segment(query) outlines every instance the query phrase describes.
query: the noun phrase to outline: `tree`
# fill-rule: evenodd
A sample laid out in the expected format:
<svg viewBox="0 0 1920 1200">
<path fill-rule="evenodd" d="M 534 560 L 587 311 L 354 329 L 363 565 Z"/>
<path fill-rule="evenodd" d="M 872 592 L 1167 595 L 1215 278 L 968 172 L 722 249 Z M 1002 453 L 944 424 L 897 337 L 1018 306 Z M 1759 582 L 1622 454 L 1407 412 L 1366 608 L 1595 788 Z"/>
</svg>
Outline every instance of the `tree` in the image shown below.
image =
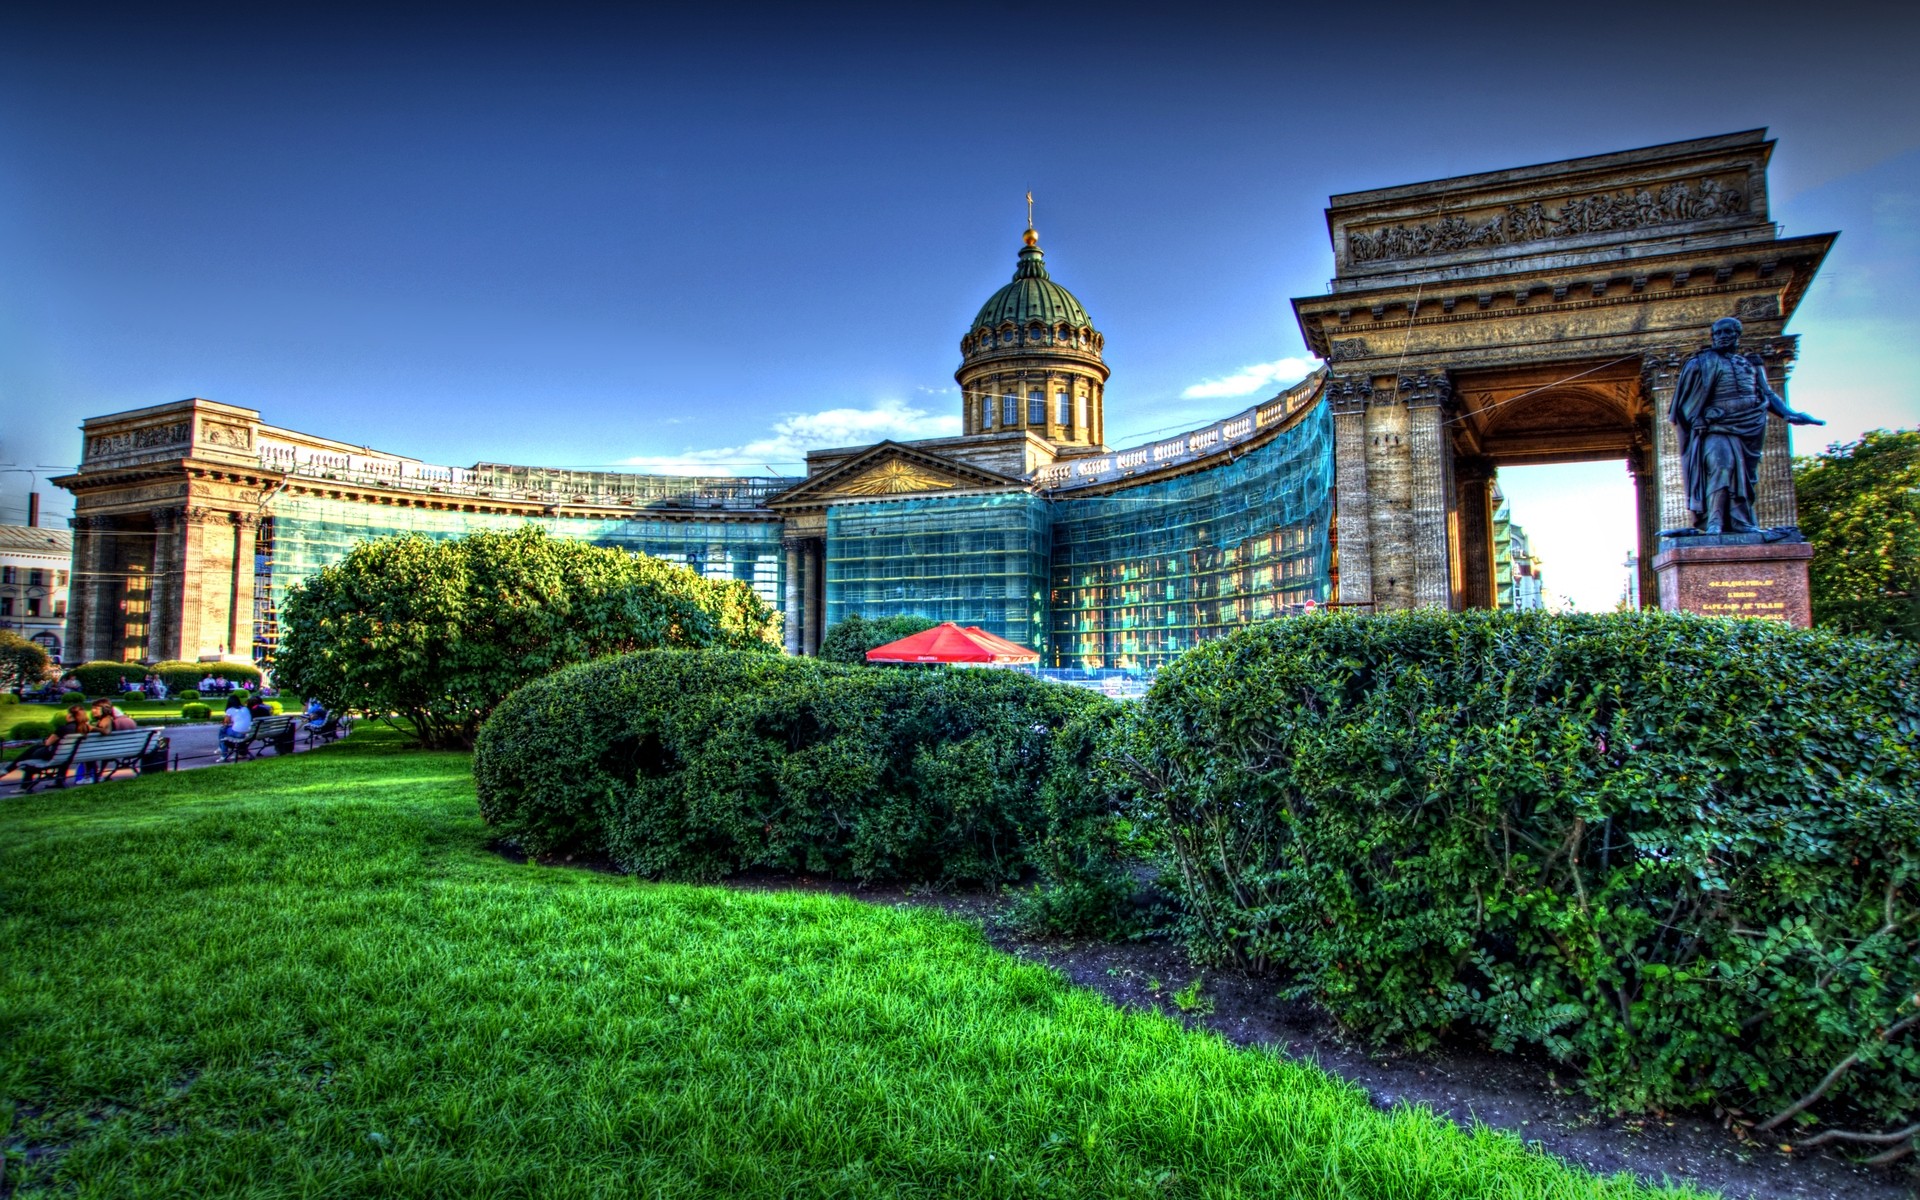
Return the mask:
<svg viewBox="0 0 1920 1200">
<path fill-rule="evenodd" d="M 511 691 L 562 666 L 637 650 L 666 646 L 775 650 L 779 619 L 746 583 L 709 580 L 686 568 L 614 548 L 554 537 L 531 525 L 512 532 L 480 532 L 450 541 L 408 534 L 361 542 L 343 559 L 288 591 L 275 667 L 280 685 L 338 708 L 404 720 L 428 747 L 470 747 L 481 721 Z M 590 720 L 593 697 L 580 697 L 578 711 L 553 714 L 555 720 Z"/>
<path fill-rule="evenodd" d="M 1815 549 L 1809 568 L 1814 622 L 1856 634 L 1890 634 L 1911 641 L 1920 641 L 1920 430 L 1892 431 L 1876 430 L 1854 443 L 1831 445 L 1824 454 L 1795 463 L 1794 478 L 1801 527 Z"/>
<path fill-rule="evenodd" d="M 831 627 L 823 638 L 817 657 L 825 661 L 864 665 L 866 652 L 933 627 L 938 623 L 923 616 L 898 616 L 868 619 L 855 614 Z"/>
<path fill-rule="evenodd" d="M 17 691 L 41 682 L 49 672 L 50 660 L 47 651 L 39 644 L 12 631 L 0 631 L 0 688 Z"/>
</svg>

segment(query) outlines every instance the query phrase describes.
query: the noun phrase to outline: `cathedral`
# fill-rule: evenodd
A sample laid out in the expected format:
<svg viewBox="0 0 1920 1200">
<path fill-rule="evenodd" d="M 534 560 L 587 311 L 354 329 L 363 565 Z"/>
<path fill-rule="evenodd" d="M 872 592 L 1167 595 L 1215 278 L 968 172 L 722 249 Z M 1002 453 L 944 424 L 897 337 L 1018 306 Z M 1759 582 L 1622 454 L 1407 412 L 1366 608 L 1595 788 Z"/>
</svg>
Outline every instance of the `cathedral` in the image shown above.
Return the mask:
<svg viewBox="0 0 1920 1200">
<path fill-rule="evenodd" d="M 441 538 L 535 522 L 554 534 L 632 549 L 752 586 L 783 618 L 787 651 L 811 655 L 829 627 L 850 616 L 916 615 L 974 625 L 1036 650 L 1049 667 L 1151 672 L 1190 647 L 1249 623 L 1333 603 L 1368 611 L 1502 606 L 1496 480 L 1500 466 L 1622 459 L 1635 487 L 1642 597 L 1672 599 L 1656 582 L 1671 529 L 1688 521 L 1673 428 L 1663 419 L 1680 363 L 1722 315 L 1745 321 L 1753 359 L 1783 396 L 1799 339 L 1783 331 L 1836 235 L 1782 236 L 1767 214 L 1766 169 L 1774 143 L 1760 130 L 1332 197 L 1325 213 L 1336 273 L 1327 294 L 1293 301 L 1304 343 L 1327 365 L 1277 395 L 1180 435 L 1117 449 L 1105 444 L 1105 341 L 1085 306 L 1052 275 L 1030 222 L 1008 283 L 987 298 L 959 339 L 960 436 L 811 451 L 803 477 L 698 478 L 487 463 L 444 467 L 267 424 L 256 410 L 197 398 L 85 420 L 81 466 L 55 482 L 76 496 L 67 660 L 271 659 L 286 589 L 367 538 L 410 532 Z M 1763 525 L 1794 525 L 1788 430 L 1770 419 L 1756 504 Z M 1764 565 L 1730 559 L 1723 567 L 1749 578 Z"/>
</svg>

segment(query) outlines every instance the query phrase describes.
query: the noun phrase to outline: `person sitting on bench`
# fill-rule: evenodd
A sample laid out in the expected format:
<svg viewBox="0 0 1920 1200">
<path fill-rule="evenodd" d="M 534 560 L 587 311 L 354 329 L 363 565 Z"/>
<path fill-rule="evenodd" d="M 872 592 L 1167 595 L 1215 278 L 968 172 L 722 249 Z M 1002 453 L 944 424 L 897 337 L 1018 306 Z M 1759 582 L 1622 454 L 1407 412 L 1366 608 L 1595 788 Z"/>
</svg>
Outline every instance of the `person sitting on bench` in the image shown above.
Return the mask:
<svg viewBox="0 0 1920 1200">
<path fill-rule="evenodd" d="M 229 698 L 224 715 L 224 724 L 219 736 L 220 750 L 220 761 L 231 761 L 250 736 L 254 719 L 246 704 L 237 695 Z"/>
</svg>

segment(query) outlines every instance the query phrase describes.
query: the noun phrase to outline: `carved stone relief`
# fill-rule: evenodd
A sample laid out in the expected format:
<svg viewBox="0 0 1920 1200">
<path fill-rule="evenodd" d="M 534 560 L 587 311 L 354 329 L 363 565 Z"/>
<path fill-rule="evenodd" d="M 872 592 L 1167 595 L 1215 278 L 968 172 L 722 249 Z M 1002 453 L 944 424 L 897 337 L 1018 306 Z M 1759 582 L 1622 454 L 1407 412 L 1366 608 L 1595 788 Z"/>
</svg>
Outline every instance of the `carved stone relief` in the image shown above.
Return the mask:
<svg viewBox="0 0 1920 1200">
<path fill-rule="evenodd" d="M 1741 191 L 1714 177 L 1691 181 L 1674 181 L 1656 191 L 1643 188 L 1569 198 L 1555 211 L 1538 202 L 1508 205 L 1503 212 L 1467 217 L 1449 214 L 1436 221 L 1410 226 L 1399 224 L 1347 233 L 1348 259 L 1356 263 L 1406 258 L 1600 232 L 1634 229 L 1735 215 L 1746 211 L 1747 197 Z"/>
<path fill-rule="evenodd" d="M 876 465 L 836 488 L 837 493 L 847 495 L 877 495 L 950 489 L 955 486 L 954 481 L 939 476 L 898 459 L 894 459 Z"/>
<path fill-rule="evenodd" d="M 250 449 L 252 444 L 251 431 L 245 427 L 217 424 L 209 422 L 203 426 L 203 441 L 209 445 L 244 450 Z"/>
<path fill-rule="evenodd" d="M 108 457 L 186 443 L 189 438 L 189 427 L 185 422 L 162 426 L 149 426 L 119 433 L 96 435 L 87 440 L 86 457 L 90 459 Z"/>
</svg>

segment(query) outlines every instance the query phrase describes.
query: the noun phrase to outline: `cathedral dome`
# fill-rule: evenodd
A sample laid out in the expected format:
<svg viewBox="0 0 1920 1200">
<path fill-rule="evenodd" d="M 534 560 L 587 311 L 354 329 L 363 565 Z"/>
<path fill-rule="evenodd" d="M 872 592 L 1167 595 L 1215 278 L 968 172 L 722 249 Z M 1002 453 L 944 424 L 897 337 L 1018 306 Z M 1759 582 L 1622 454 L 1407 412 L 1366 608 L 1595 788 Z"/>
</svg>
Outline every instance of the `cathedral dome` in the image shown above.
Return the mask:
<svg viewBox="0 0 1920 1200">
<path fill-rule="evenodd" d="M 1007 323 L 1022 328 L 1035 323 L 1050 327 L 1064 325 L 1076 329 L 1091 329 L 1091 322 L 1083 306 L 1068 290 L 1051 280 L 1036 238 L 1030 236 L 1020 252 L 1018 265 L 1012 281 L 994 293 L 979 311 L 972 324 L 974 330 L 996 329 Z"/>
</svg>

